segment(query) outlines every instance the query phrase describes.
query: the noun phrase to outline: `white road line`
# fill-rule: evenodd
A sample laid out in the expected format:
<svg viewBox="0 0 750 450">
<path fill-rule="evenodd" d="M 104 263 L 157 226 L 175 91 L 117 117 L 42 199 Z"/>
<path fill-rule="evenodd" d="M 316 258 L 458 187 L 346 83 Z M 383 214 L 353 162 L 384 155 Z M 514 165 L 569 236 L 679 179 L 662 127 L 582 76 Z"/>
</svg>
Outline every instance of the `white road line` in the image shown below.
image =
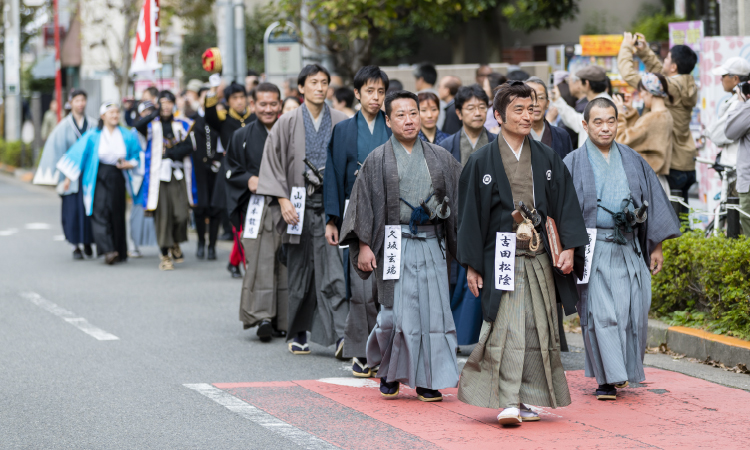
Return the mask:
<svg viewBox="0 0 750 450">
<path fill-rule="evenodd" d="M 25 228 L 29 230 L 46 230 L 51 228 L 50 224 L 44 223 L 29 223 L 25 225 Z"/>
<path fill-rule="evenodd" d="M 18 233 L 18 229 L 14 228 L 9 229 L 0 231 L 0 236 L 9 236 Z"/>
<path fill-rule="evenodd" d="M 53 240 L 56 241 L 63 241 L 65 240 L 65 236 L 61 234 L 62 235 L 57 235 L 53 236 Z"/>
<path fill-rule="evenodd" d="M 82 331 L 98 340 L 119 340 L 118 337 L 90 324 L 85 318 L 78 317 L 73 313 L 42 297 L 38 293 L 32 292 L 22 292 L 20 295 L 41 308 L 61 318 Z"/>
<path fill-rule="evenodd" d="M 260 409 L 226 392 L 206 383 L 184 384 L 182 385 L 205 396 L 238 415 L 278 434 L 283 437 L 306 449 L 315 450 L 332 450 L 340 448 L 309 433 L 291 425 Z"/>
</svg>

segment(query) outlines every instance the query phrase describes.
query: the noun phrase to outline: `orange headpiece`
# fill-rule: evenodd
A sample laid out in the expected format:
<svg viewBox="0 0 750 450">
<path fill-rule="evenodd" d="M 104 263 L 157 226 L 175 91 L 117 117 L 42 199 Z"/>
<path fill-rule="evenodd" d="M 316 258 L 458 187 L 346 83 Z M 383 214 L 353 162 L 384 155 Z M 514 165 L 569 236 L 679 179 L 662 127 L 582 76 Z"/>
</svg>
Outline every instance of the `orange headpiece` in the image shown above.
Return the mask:
<svg viewBox="0 0 750 450">
<path fill-rule="evenodd" d="M 220 51 L 218 47 L 208 48 L 203 54 L 202 57 L 202 65 L 205 70 L 211 73 L 220 73 L 222 69 L 222 64 L 221 55 Z"/>
</svg>

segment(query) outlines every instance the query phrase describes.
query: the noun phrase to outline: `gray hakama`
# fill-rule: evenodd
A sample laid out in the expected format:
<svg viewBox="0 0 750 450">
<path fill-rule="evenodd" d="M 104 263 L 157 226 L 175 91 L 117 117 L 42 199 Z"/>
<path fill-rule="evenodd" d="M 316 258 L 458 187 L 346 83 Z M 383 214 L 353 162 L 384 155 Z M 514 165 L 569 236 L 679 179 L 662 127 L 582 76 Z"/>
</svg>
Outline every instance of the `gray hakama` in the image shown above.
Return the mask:
<svg viewBox="0 0 750 450">
<path fill-rule="evenodd" d="M 131 206 L 129 223 L 130 227 L 130 232 L 131 238 L 136 248 L 143 247 L 155 246 L 157 245 L 154 221 L 154 217 L 146 217 L 144 209 L 141 203 L 134 202 Z"/>
<path fill-rule="evenodd" d="M 277 320 L 276 329 L 286 331 L 288 316 L 288 291 L 287 268 L 277 260 L 277 251 L 281 244 L 281 235 L 275 232 L 275 225 L 281 217 L 280 205 L 271 203 L 272 197 L 266 197 L 267 205 L 264 209 L 260 220 L 261 226 L 255 239 L 243 238 L 242 242 L 247 264 L 246 271 L 243 281 L 239 318 L 243 323 L 245 329 L 255 326 L 263 320 Z"/>
<path fill-rule="evenodd" d="M 325 236 L 325 214 L 323 209 L 322 194 L 314 194 L 306 198 L 303 229 L 298 244 L 287 245 L 288 258 L 287 262 L 288 276 L 289 315 L 288 337 L 292 338 L 302 331 L 311 331 L 311 340 L 321 345 L 327 346 L 335 344 L 338 338 L 343 337 L 350 305 L 346 300 L 342 256 L 338 248 L 327 243 Z"/>
<path fill-rule="evenodd" d="M 350 290 L 349 303 L 349 313 L 346 322 L 343 356 L 347 359 L 355 357 L 360 358 L 366 358 L 366 349 L 369 332 L 373 330 L 376 323 L 378 312 L 377 304 L 374 298 L 372 277 L 364 280 L 357 275 L 349 258 L 348 251 L 344 251 L 344 263 L 349 265 L 348 273 Z"/>
<path fill-rule="evenodd" d="M 646 380 L 642 362 L 646 347 L 648 327 L 648 314 L 651 302 L 651 276 L 642 256 L 637 255 L 633 249 L 633 235 L 626 235 L 628 241 L 625 246 L 612 242 L 612 230 L 598 229 L 588 290 L 588 301 L 580 303 L 579 312 L 586 352 L 585 365 L 585 376 L 596 377 L 598 384 L 613 384 L 625 381 L 636 383 Z M 640 245 L 636 242 L 640 252 Z"/>
<path fill-rule="evenodd" d="M 187 232 L 189 217 L 189 206 L 186 189 L 186 184 L 184 178 L 177 181 L 173 175 L 169 182 L 161 181 L 158 197 L 158 204 L 154 213 L 154 219 L 157 241 L 160 248 L 171 248 L 175 245 L 188 240 Z"/>
<path fill-rule="evenodd" d="M 645 380 L 643 365 L 647 337 L 648 317 L 651 301 L 651 276 L 649 269 L 651 252 L 662 241 L 679 236 L 679 222 L 654 172 L 641 156 L 627 146 L 613 143 L 607 161 L 596 147 L 589 142 L 567 156 L 564 162 L 571 172 L 587 228 L 598 228 L 589 283 L 579 285 L 580 301 L 578 306 L 585 347 L 585 376 L 596 378 L 599 384 L 614 384 L 626 381 L 637 383 Z M 623 233 L 627 241 L 624 246 L 613 242 L 614 221 L 611 215 L 597 206 L 599 204 L 615 212 L 621 211 L 623 198 L 632 198 L 631 209 L 639 207 L 647 200 L 649 204 L 647 221 L 636 227 L 635 233 Z"/>
<path fill-rule="evenodd" d="M 433 226 L 421 226 L 416 236 L 411 237 L 408 225 L 402 225 L 402 245 L 400 279 L 395 281 L 393 307 L 383 307 L 378 315 L 376 325 L 369 337 L 367 347 L 368 364 L 372 367 L 381 364 L 377 376 L 386 378 L 388 382 L 398 381 L 412 387 L 417 386 L 436 390 L 455 387 L 458 382 L 458 372 L 456 356 L 457 337 L 450 307 L 446 260 L 442 252 Z"/>
</svg>

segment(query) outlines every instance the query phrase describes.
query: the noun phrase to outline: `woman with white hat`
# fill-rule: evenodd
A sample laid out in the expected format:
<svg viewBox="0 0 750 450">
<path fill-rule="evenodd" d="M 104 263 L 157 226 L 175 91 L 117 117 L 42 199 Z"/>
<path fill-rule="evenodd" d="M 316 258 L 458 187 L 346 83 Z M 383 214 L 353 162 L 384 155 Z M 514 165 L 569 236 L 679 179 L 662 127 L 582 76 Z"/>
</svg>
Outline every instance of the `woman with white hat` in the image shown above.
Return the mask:
<svg viewBox="0 0 750 450">
<path fill-rule="evenodd" d="M 67 184 L 84 174 L 81 183 L 84 195 L 84 205 L 87 215 L 91 216 L 92 230 L 98 255 L 105 254 L 105 263 L 110 265 L 127 259 L 127 244 L 125 218 L 126 179 L 128 175 L 124 171 L 137 167 L 139 158 L 140 146 L 134 134 L 120 126 L 120 106 L 113 102 L 106 102 L 101 106 L 99 126 L 87 132 L 63 157 L 57 164 L 57 168 L 65 175 Z"/>
</svg>

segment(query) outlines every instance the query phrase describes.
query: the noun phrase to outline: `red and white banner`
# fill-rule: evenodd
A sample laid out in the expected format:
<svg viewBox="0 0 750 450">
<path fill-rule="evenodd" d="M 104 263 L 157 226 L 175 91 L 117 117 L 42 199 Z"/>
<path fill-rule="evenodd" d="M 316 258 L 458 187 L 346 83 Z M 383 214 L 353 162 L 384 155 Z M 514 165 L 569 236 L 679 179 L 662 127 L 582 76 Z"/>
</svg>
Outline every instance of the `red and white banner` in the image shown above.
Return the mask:
<svg viewBox="0 0 750 450">
<path fill-rule="evenodd" d="M 152 72 L 162 67 L 158 57 L 159 49 L 158 44 L 159 32 L 158 23 L 159 11 L 158 0 L 144 0 L 143 6 L 138 21 L 136 33 L 136 43 L 132 63 L 130 69 L 130 74 L 146 72 Z"/>
</svg>

